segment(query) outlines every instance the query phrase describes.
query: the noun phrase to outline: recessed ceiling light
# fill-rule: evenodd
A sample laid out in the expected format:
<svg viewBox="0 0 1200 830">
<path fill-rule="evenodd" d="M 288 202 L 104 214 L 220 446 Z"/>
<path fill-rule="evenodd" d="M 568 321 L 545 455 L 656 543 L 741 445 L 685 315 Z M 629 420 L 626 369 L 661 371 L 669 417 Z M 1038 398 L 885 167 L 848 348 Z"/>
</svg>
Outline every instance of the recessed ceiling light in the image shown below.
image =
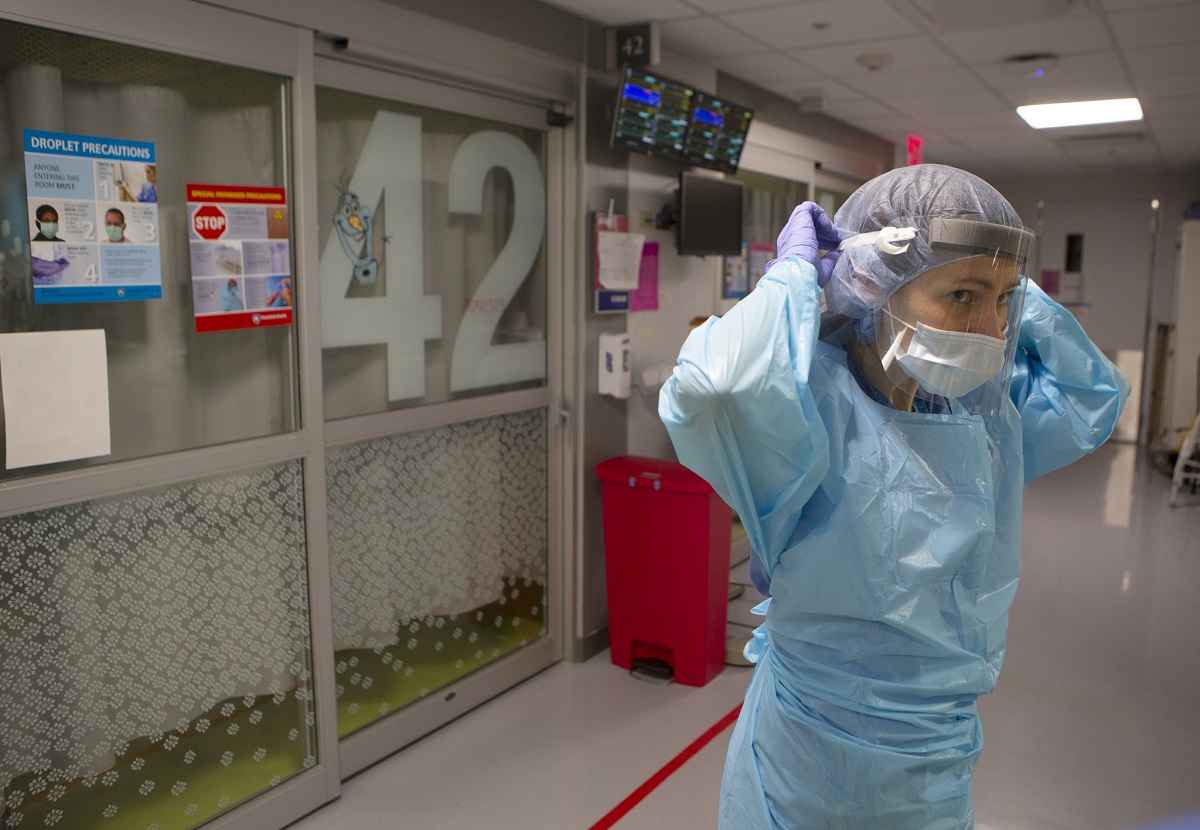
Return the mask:
<svg viewBox="0 0 1200 830">
<path fill-rule="evenodd" d="M 1138 98 L 1117 99 L 1022 106 L 1016 109 L 1017 114 L 1035 129 L 1043 129 L 1141 120 L 1143 116 Z"/>
</svg>

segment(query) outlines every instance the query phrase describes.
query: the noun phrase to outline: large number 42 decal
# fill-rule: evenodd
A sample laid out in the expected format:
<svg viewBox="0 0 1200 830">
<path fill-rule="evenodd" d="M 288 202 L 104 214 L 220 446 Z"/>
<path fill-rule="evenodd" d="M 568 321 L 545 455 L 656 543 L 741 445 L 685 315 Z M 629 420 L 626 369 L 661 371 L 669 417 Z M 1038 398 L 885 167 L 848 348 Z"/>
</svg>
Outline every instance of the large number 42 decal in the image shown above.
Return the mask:
<svg viewBox="0 0 1200 830">
<path fill-rule="evenodd" d="M 378 112 L 348 187 L 364 205 L 377 206 L 385 192 L 389 214 L 386 295 L 374 297 L 346 297 L 351 269 L 337 239 L 331 234 L 320 256 L 323 347 L 386 344 L 389 400 L 400 400 L 425 395 L 424 340 L 441 338 L 441 298 L 424 294 L 421 119 L 384 111 Z M 530 272 L 540 250 L 545 222 L 545 185 L 539 164 L 529 147 L 508 133 L 486 130 L 472 134 L 457 148 L 448 179 L 449 210 L 454 213 L 481 214 L 486 176 L 496 166 L 508 171 L 514 190 L 514 216 L 510 236 L 467 305 L 452 351 L 450 387 L 454 392 L 545 377 L 546 341 L 493 345 L 493 336 L 502 314 Z"/>
</svg>

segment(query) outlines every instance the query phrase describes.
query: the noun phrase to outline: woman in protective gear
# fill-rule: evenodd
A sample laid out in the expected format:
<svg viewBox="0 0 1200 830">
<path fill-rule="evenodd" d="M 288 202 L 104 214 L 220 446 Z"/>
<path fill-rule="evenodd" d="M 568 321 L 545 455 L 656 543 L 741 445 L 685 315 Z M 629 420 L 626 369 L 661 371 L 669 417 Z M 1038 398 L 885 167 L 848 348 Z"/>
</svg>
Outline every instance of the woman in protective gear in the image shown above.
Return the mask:
<svg viewBox="0 0 1200 830">
<path fill-rule="evenodd" d="M 799 206 L 779 237 L 779 253 L 754 291 L 721 319 L 711 319 L 690 334 L 658 406 L 681 462 L 702 475 L 742 518 L 769 599 L 756 610 L 766 618 L 745 650 L 756 668 L 727 754 L 719 824 L 727 830 L 832 828 L 918 830 L 973 827 L 970 775 L 983 743 L 975 699 L 993 690 L 1003 661 L 1008 612 L 1018 582 L 1022 485 L 1082 457 L 1110 437 L 1130 386 L 1088 338 L 1073 317 L 1024 277 L 1033 239 L 1009 203 L 982 179 L 953 167 L 920 165 L 890 171 L 860 187 L 831 220 L 812 202 Z"/>
</svg>

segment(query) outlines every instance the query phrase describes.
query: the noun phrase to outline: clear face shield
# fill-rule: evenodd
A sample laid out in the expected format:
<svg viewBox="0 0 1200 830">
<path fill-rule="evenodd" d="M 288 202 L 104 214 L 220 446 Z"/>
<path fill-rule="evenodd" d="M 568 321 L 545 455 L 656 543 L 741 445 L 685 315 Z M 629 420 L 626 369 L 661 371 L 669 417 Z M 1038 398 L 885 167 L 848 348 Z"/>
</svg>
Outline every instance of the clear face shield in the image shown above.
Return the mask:
<svg viewBox="0 0 1200 830">
<path fill-rule="evenodd" d="M 874 316 L 874 342 L 865 350 L 880 362 L 866 372 L 873 385 L 891 387 L 880 391 L 915 392 L 914 407 L 917 411 L 989 415 L 1000 413 L 1008 394 L 1024 297 L 1024 277 L 1034 238 L 1032 231 L 968 219 L 936 218 L 929 220 L 929 248 L 948 261 L 925 271 L 894 291 Z M 886 228 L 877 234 L 864 234 L 846 241 L 843 245 L 875 243 L 884 257 L 889 246 L 899 255 L 917 232 L 910 228 Z"/>
</svg>

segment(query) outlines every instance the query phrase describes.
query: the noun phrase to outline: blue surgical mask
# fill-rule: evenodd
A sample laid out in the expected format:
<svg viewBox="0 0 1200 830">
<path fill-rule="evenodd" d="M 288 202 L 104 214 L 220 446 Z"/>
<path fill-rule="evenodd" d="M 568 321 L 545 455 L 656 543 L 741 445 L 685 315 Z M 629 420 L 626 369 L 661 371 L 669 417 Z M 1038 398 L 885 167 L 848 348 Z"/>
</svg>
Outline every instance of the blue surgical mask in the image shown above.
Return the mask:
<svg viewBox="0 0 1200 830">
<path fill-rule="evenodd" d="M 112 242 L 117 242 L 123 237 L 123 229 L 119 226 L 115 226 L 107 225 L 105 229 L 108 239 Z"/>
<path fill-rule="evenodd" d="M 56 236 L 58 228 L 58 224 L 53 222 L 41 222 L 40 227 L 41 233 L 48 238 L 53 238 Z"/>
</svg>

